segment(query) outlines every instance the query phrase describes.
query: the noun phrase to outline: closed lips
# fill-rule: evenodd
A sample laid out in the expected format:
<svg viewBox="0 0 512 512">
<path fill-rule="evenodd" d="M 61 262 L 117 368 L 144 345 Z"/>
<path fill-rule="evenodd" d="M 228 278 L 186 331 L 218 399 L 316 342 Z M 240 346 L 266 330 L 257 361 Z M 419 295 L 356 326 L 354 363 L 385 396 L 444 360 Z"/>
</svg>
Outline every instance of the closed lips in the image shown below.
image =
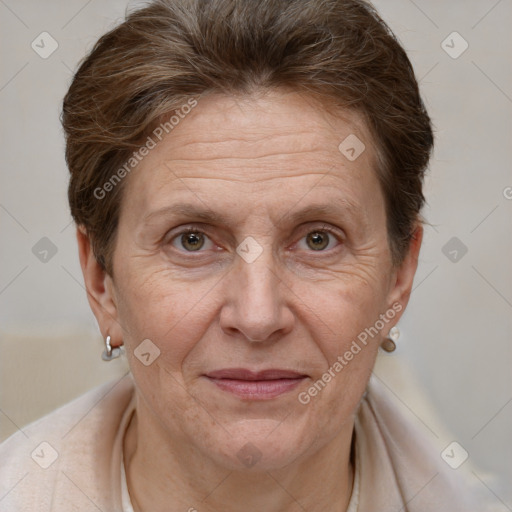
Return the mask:
<svg viewBox="0 0 512 512">
<path fill-rule="evenodd" d="M 308 376 L 291 370 L 273 369 L 263 370 L 258 372 L 240 368 L 235 368 L 231 369 L 224 369 L 210 372 L 205 375 L 208 377 L 214 379 L 229 379 L 233 380 L 256 381 L 278 380 L 285 379 L 300 379 Z"/>
<path fill-rule="evenodd" d="M 224 369 L 210 372 L 205 376 L 222 391 L 230 393 L 240 399 L 253 401 L 258 400 L 270 400 L 278 397 L 291 391 L 299 385 L 307 376 L 291 370 L 277 369 L 269 369 L 261 371 L 252 371 L 247 369 L 236 368 L 232 369 Z"/>
</svg>

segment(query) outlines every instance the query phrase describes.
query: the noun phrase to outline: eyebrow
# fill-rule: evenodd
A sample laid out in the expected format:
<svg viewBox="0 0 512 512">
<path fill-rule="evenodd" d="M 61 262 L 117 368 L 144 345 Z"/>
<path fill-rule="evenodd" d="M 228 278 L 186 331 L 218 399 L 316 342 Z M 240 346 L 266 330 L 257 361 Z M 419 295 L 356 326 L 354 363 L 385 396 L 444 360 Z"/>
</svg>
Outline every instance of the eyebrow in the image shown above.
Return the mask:
<svg viewBox="0 0 512 512">
<path fill-rule="evenodd" d="M 226 224 L 227 220 L 223 215 L 212 210 L 206 207 L 197 207 L 196 205 L 189 203 L 178 203 L 171 206 L 165 207 L 151 212 L 142 218 L 144 223 L 149 222 L 155 217 L 167 215 L 180 216 L 218 223 L 221 224 Z"/>
<path fill-rule="evenodd" d="M 350 200 L 338 198 L 336 201 L 331 201 L 327 204 L 313 204 L 295 212 L 291 213 L 286 213 L 277 220 L 279 224 L 283 218 L 289 218 L 293 223 L 303 222 L 314 217 L 321 217 L 323 216 L 333 218 L 346 218 L 348 217 L 354 220 L 362 213 L 360 207 Z"/>
<path fill-rule="evenodd" d="M 333 218 L 349 218 L 354 220 L 358 217 L 362 220 L 364 220 L 360 206 L 349 200 L 339 198 L 328 203 L 313 204 L 297 211 L 293 212 L 294 208 L 287 212 L 277 219 L 276 224 L 280 224 L 283 219 L 287 219 L 294 223 L 303 222 L 315 217 L 323 216 Z M 204 221 L 224 225 L 229 225 L 229 219 L 222 214 L 214 211 L 204 206 L 200 206 L 190 203 L 178 203 L 151 212 L 143 217 L 143 223 L 149 223 L 153 218 L 163 216 L 179 216 L 198 221 Z"/>
</svg>

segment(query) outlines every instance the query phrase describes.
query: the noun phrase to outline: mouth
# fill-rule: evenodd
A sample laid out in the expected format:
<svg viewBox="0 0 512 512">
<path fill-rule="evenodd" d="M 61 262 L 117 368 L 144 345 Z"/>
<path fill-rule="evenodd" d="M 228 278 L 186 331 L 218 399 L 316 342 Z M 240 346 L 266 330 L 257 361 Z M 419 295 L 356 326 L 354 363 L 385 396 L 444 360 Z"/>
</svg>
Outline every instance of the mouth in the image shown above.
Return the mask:
<svg viewBox="0 0 512 512">
<path fill-rule="evenodd" d="M 255 372 L 247 369 L 239 368 L 230 368 L 210 372 L 204 376 L 223 391 L 228 392 L 246 400 L 268 400 L 284 394 L 293 390 L 309 376 L 294 371 L 281 369 L 271 369 Z"/>
</svg>

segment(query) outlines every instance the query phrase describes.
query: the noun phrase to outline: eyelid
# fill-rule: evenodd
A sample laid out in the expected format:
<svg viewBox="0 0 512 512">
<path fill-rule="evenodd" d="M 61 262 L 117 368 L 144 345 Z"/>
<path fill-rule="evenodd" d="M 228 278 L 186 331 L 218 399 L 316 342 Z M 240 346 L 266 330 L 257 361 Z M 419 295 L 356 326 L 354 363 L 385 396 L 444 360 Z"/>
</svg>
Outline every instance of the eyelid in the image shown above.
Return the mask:
<svg viewBox="0 0 512 512">
<path fill-rule="evenodd" d="M 325 231 L 341 237 L 343 236 L 343 231 L 339 228 L 337 228 L 326 223 L 320 223 L 317 225 L 310 226 L 308 222 L 301 230 L 307 233 L 318 231 Z"/>
<path fill-rule="evenodd" d="M 178 236 L 184 234 L 191 232 L 196 232 L 206 234 L 206 231 L 204 225 L 197 224 L 185 224 L 172 229 L 166 233 L 163 239 L 164 241 L 169 242 Z"/>
</svg>

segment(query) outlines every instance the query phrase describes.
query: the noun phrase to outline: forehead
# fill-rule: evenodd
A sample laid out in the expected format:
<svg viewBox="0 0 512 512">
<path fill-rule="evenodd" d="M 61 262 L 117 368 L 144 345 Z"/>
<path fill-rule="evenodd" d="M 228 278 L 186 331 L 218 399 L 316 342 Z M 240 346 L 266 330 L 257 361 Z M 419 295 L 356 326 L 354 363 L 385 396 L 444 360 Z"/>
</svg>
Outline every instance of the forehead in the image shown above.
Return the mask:
<svg viewBox="0 0 512 512">
<path fill-rule="evenodd" d="M 366 143 L 363 160 L 371 161 L 374 156 L 373 142 L 361 117 L 357 112 L 331 108 L 314 97 L 295 92 L 277 90 L 263 92 L 251 96 L 237 97 L 214 94 L 199 100 L 199 105 L 173 129 L 149 156 L 148 162 L 169 157 L 175 160 L 182 158 L 190 159 L 196 151 L 197 156 L 204 157 L 206 151 L 210 159 L 221 158 L 260 159 L 264 161 L 281 156 L 304 154 L 304 156 L 325 157 L 339 156 L 339 144 L 350 135 Z M 252 178 L 244 173 L 247 178 Z"/>
<path fill-rule="evenodd" d="M 233 206 L 240 201 L 266 201 L 285 206 L 284 198 L 296 201 L 306 192 L 314 194 L 323 188 L 331 201 L 335 199 L 334 192 L 339 191 L 347 202 L 361 202 L 365 193 L 375 196 L 378 186 L 375 171 L 375 147 L 367 129 L 358 113 L 338 110 L 330 112 L 314 98 L 293 92 L 274 91 L 256 96 L 240 97 L 213 95 L 198 100 L 198 105 L 177 124 L 144 158 L 130 174 L 126 186 L 123 211 L 128 201 L 131 211 L 146 212 L 151 209 L 162 208 L 187 196 L 205 203 L 211 210 Z"/>
</svg>

